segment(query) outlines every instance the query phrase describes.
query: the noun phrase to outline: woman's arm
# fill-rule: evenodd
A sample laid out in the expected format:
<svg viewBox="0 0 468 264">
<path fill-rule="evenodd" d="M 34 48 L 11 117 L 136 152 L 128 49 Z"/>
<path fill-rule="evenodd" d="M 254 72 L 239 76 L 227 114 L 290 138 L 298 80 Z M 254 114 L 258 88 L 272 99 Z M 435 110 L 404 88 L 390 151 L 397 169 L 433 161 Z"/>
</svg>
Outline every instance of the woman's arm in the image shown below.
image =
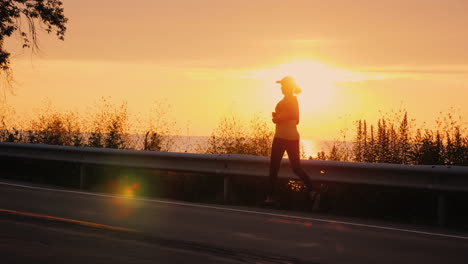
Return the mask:
<svg viewBox="0 0 468 264">
<path fill-rule="evenodd" d="M 273 115 L 273 122 L 276 123 L 281 123 L 286 121 L 295 120 L 298 124 L 299 122 L 299 110 L 298 103 L 296 98 L 294 98 L 294 99 L 286 101 L 282 107 L 281 106 L 281 111 L 275 112 L 277 113 Z"/>
</svg>

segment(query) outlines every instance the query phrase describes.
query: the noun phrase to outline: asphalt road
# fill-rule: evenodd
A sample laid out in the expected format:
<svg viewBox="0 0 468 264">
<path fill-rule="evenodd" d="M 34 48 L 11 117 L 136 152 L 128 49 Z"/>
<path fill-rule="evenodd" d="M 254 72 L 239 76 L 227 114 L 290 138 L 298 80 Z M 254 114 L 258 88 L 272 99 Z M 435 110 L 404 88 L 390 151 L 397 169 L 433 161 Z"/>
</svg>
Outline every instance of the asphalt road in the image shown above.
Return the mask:
<svg viewBox="0 0 468 264">
<path fill-rule="evenodd" d="M 0 185 L 0 263 L 7 263 L 468 263 L 468 234 L 457 231 L 365 220 L 333 217 L 319 214 L 290 212 L 268 209 L 188 203 L 175 201 L 123 197 L 61 189 L 51 187 L 2 181 Z"/>
</svg>

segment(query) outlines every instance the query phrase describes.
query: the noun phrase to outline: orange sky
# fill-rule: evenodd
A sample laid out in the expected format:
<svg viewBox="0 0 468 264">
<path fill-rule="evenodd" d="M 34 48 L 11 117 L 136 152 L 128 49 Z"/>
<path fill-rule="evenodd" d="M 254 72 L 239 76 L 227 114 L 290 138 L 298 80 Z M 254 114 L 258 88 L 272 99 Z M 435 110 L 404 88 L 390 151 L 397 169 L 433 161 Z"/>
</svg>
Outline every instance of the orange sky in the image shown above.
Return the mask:
<svg viewBox="0 0 468 264">
<path fill-rule="evenodd" d="M 279 86 L 273 82 L 287 74 L 296 76 L 304 92 L 299 96 L 302 115 L 300 129 L 303 138 L 314 140 L 333 139 L 339 136 L 339 130 L 351 126 L 353 121 L 362 118 L 375 120 L 380 111 L 398 110 L 401 105 L 407 108 L 412 118 L 431 123 L 440 111 L 446 111 L 451 107 L 459 109 L 462 114 L 468 114 L 468 35 L 465 30 L 468 26 L 468 0 L 398 0 L 386 1 L 364 0 L 303 1 L 249 0 L 226 1 L 216 0 L 178 0 L 164 1 L 148 0 L 128 1 L 106 0 L 64 0 L 65 13 L 70 20 L 64 43 L 54 37 L 40 34 L 40 51 L 36 56 L 20 49 L 17 38 L 7 40 L 6 47 L 13 55 L 12 60 L 15 79 L 16 96 L 8 96 L 8 102 L 21 114 L 28 114 L 47 97 L 59 108 L 83 110 L 91 106 L 102 96 L 111 96 L 116 103 L 126 99 L 130 111 L 148 114 L 154 101 L 166 100 L 172 107 L 173 116 L 183 129 L 189 121 L 192 135 L 209 135 L 222 116 L 233 113 L 247 120 L 256 112 L 267 118 L 281 96 Z"/>
</svg>

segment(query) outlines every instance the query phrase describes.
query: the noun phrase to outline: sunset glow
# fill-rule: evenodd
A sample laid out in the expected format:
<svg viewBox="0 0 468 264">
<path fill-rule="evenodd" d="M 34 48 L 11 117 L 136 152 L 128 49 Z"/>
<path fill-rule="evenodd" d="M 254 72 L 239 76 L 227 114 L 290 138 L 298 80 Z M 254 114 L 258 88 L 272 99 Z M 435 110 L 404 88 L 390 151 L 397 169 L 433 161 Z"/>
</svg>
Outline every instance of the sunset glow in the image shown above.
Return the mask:
<svg viewBox="0 0 468 264">
<path fill-rule="evenodd" d="M 293 76 L 296 80 L 297 84 L 302 88 L 302 92 L 299 96 L 303 102 L 302 112 L 309 114 L 315 112 L 319 113 L 325 111 L 331 107 L 336 106 L 336 98 L 337 89 L 336 84 L 342 82 L 360 81 L 367 79 L 364 75 L 340 69 L 337 69 L 319 62 L 308 60 L 301 60 L 278 65 L 269 69 L 264 69 L 256 71 L 252 74 L 252 78 L 257 78 L 262 80 L 269 85 L 275 84 L 275 81 L 285 76 Z M 280 94 L 278 90 L 272 89 L 271 91 L 275 99 Z"/>
</svg>

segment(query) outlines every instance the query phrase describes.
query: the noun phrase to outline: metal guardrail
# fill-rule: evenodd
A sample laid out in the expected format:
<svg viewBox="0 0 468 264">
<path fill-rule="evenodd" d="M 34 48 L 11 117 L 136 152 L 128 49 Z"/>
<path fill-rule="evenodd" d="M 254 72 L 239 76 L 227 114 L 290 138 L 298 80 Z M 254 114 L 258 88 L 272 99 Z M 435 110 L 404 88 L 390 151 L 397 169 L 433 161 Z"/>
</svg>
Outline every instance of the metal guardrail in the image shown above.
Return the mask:
<svg viewBox="0 0 468 264">
<path fill-rule="evenodd" d="M 71 162 L 87 165 L 110 165 L 199 173 L 208 173 L 229 176 L 243 175 L 247 176 L 268 177 L 269 158 L 249 155 L 209 154 L 201 154 L 110 149 L 100 148 L 60 146 L 37 144 L 0 142 L 0 157 L 10 157 Z M 436 165 L 408 165 L 363 163 L 310 160 L 302 160 L 301 164 L 308 173 L 313 181 L 334 182 L 379 185 L 414 188 L 444 191 L 468 191 L 468 167 Z M 283 159 L 279 174 L 279 178 L 297 179 L 291 170 L 287 159 Z"/>
<path fill-rule="evenodd" d="M 222 175 L 225 180 L 224 189 L 226 200 L 229 195 L 229 177 L 241 175 L 245 176 L 268 177 L 269 158 L 249 155 L 228 155 L 180 153 L 111 149 L 84 147 L 59 146 L 36 144 L 0 142 L 0 157 L 21 158 L 70 162 L 81 164 L 81 181 L 84 177 L 84 166 L 89 165 L 110 165 L 198 173 L 206 173 Z M 312 181 L 364 184 L 413 188 L 439 191 L 439 218 L 445 209 L 443 192 L 452 191 L 468 191 L 468 167 L 435 165 L 401 165 L 309 160 L 302 160 L 302 166 L 309 174 Z M 283 159 L 279 174 L 279 178 L 296 179 L 296 177 L 288 166 L 288 159 Z"/>
</svg>

